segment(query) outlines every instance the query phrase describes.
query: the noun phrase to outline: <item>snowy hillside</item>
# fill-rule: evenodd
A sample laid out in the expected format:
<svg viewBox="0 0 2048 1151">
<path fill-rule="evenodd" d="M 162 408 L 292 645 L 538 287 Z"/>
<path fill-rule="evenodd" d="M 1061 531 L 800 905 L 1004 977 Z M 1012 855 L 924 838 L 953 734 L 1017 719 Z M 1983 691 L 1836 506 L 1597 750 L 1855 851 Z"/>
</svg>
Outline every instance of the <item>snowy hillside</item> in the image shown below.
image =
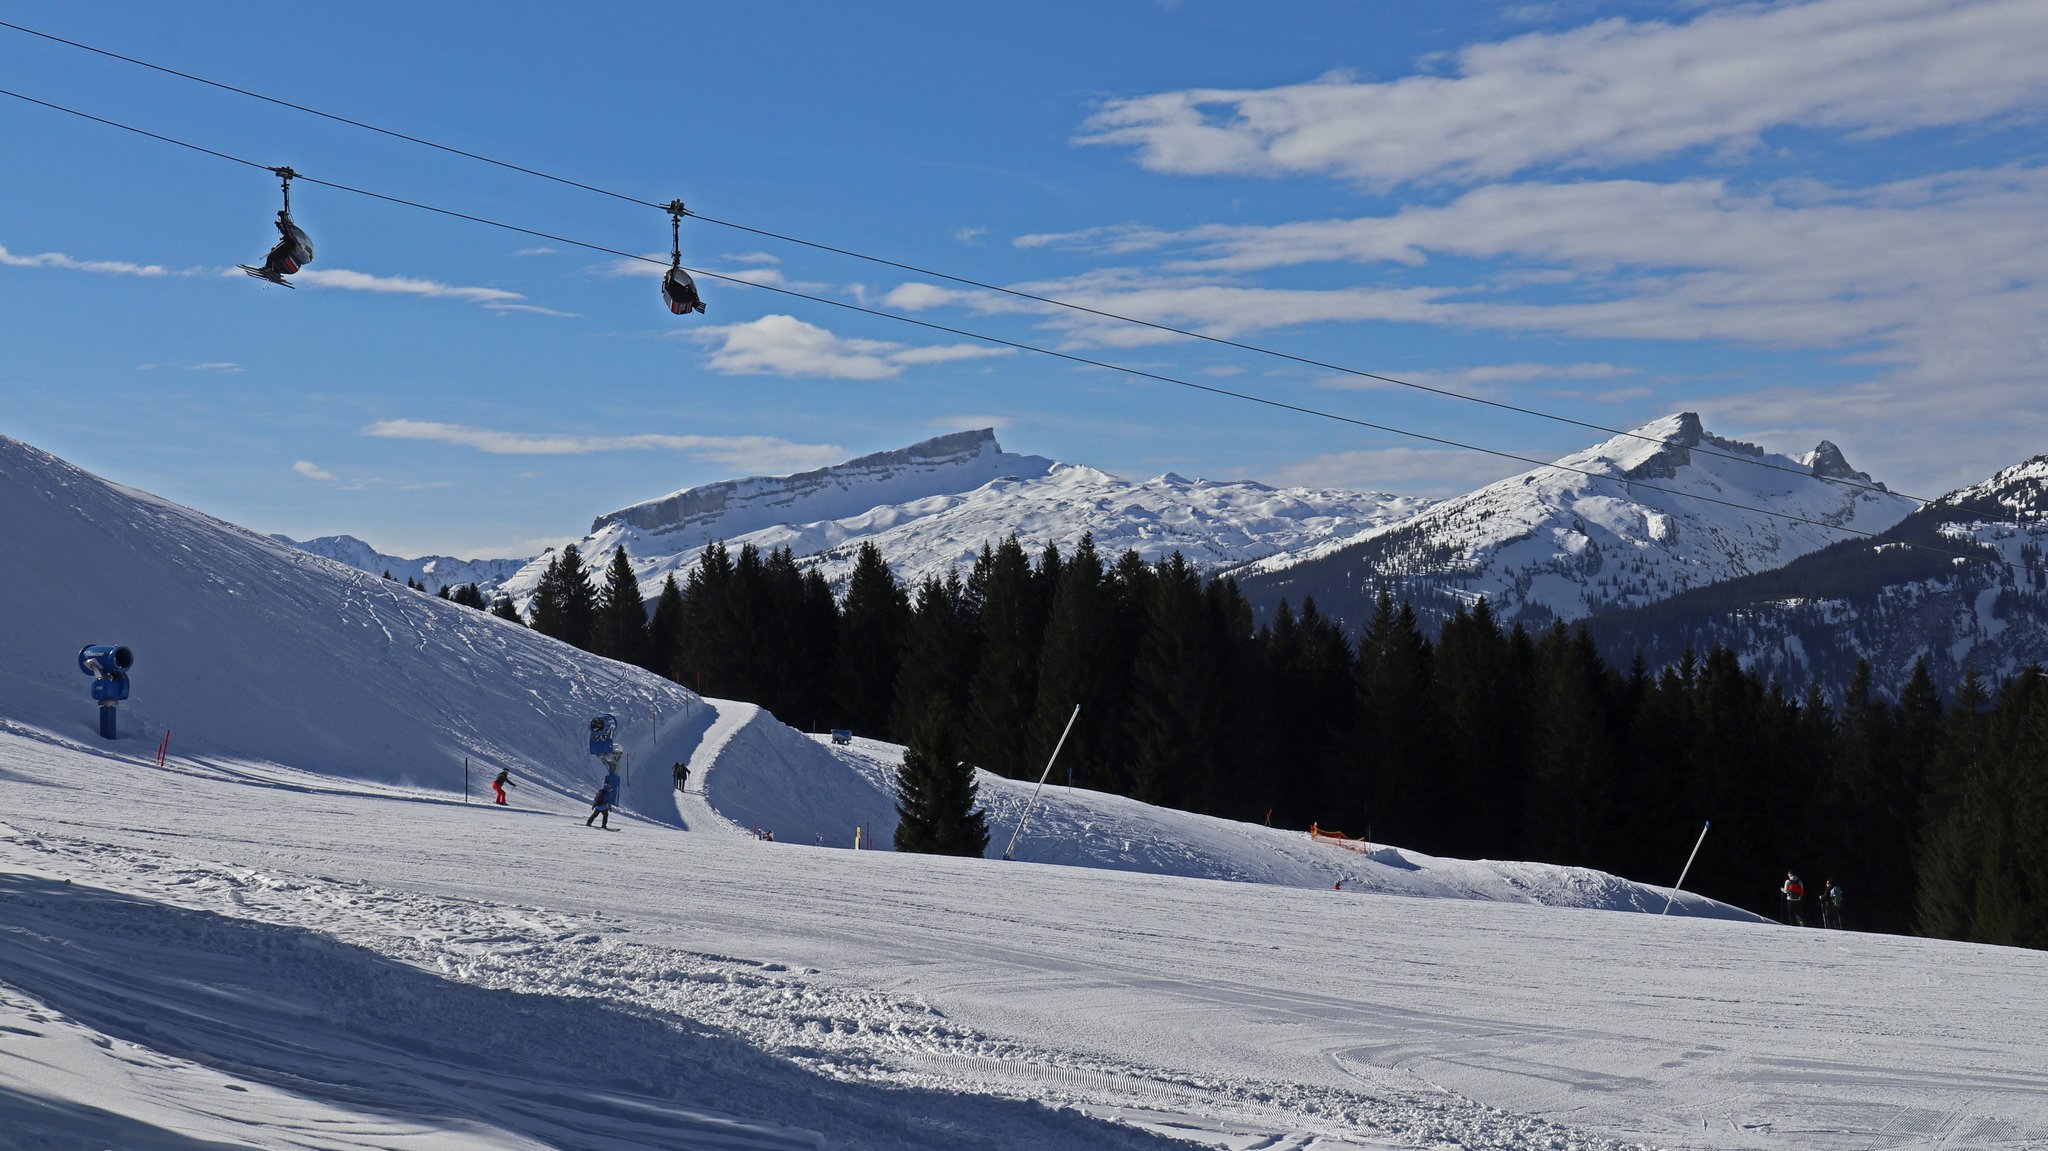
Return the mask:
<svg viewBox="0 0 2048 1151">
<path fill-rule="evenodd" d="M 413 580 L 436 592 L 444 586 L 452 589 L 474 584 L 487 602 L 491 601 L 499 585 L 531 563 L 530 559 L 480 559 L 468 560 L 439 555 L 410 558 L 382 554 L 364 541 L 348 535 L 328 536 L 306 541 L 296 541 L 281 535 L 272 535 L 276 540 L 372 574 L 390 573 L 392 578 L 402 583 Z"/>
<path fill-rule="evenodd" d="M 1411 514 L 1429 503 L 1416 498 L 1184 478 L 1171 473 L 1143 481 L 1124 480 L 1091 468 L 1005 452 L 988 429 L 949 435 L 796 476 L 751 478 L 704 485 L 598 517 L 578 547 L 595 567 L 623 543 L 650 601 L 670 571 L 682 578 L 708 543 L 721 539 L 734 550 L 750 542 L 764 551 L 786 546 L 807 566 L 817 566 L 834 586 L 844 585 L 860 543 L 873 541 L 905 583 L 972 565 L 981 548 L 1016 533 L 1031 552 L 1053 542 L 1068 550 L 1091 531 L 1098 551 L 1112 559 L 1129 548 L 1154 561 L 1176 550 L 1208 571 L 1347 534 Z M 542 556 L 503 585 L 521 603 L 531 595 L 550 556 Z"/>
<path fill-rule="evenodd" d="M 1803 456 L 1780 455 L 1708 433 L 1693 412 L 1661 419 L 1557 461 L 1559 467 L 1532 470 L 1314 550 L 1270 557 L 1238 573 L 1248 595 L 1263 602 L 1314 596 L 1325 612 L 1360 621 L 1382 585 L 1428 609 L 1444 610 L 1485 596 L 1502 619 L 1542 624 L 1657 601 L 1690 589 L 1776 567 L 1843 538 L 1834 525 L 1875 533 L 1899 523 L 1916 505 L 1850 468 L 1837 448 L 1825 441 Z"/>
<path fill-rule="evenodd" d="M 164 1151 L 469 1151 L 574 1147 L 775 1149 L 1476 1148 L 2029 1147 L 2048 1137 L 2048 1053 L 2035 1023 L 2048 1006 L 2048 956 L 1989 947 L 1771 927 L 1696 899 L 1661 917 L 1657 890 L 1570 868 L 1428 859 L 1384 844 L 1357 855 L 1289 831 L 1208 820 L 1052 786 L 1011 863 L 843 850 L 855 831 L 886 844 L 894 747 L 806 737 L 753 706 L 707 699 L 501 621 L 93 477 L 28 446 L 0 437 L 0 532 L 38 545 L 0 550 L 10 621 L 0 632 L 0 1056 L 0 1147 Z M 86 642 L 128 643 L 136 654 L 119 740 L 102 741 L 76 652 Z M 595 770 L 582 736 L 596 710 L 621 718 L 627 786 L 610 833 L 583 826 Z M 1028 788 L 984 776 L 1000 851 Z M 517 785 L 506 808 L 483 802 L 483 779 L 504 766 Z M 670 763 L 692 767 L 688 792 L 671 787 Z"/>
</svg>

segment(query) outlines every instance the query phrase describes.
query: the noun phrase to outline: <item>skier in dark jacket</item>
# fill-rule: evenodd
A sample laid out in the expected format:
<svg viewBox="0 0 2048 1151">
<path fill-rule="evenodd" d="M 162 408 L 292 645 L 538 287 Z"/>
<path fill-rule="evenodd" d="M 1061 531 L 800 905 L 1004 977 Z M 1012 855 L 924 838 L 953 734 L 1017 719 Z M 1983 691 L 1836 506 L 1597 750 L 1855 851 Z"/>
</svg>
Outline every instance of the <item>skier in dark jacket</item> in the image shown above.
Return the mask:
<svg viewBox="0 0 2048 1151">
<path fill-rule="evenodd" d="M 1842 890 L 1832 879 L 1824 880 L 1820 897 L 1823 927 L 1838 930 L 1843 930 L 1841 916 Z"/>
<path fill-rule="evenodd" d="M 674 765 L 672 771 L 675 789 L 679 791 L 686 791 L 687 780 L 690 773 L 689 769 L 683 762 L 677 761 Z"/>
<path fill-rule="evenodd" d="M 602 786 L 594 798 L 591 814 L 586 820 L 586 827 L 591 826 L 597 821 L 596 825 L 603 829 L 608 829 L 608 817 L 613 801 L 613 788 L 608 782 Z"/>
<path fill-rule="evenodd" d="M 509 778 L 509 769 L 502 769 L 493 780 L 491 786 L 495 794 L 495 802 L 499 805 L 507 805 L 507 799 L 505 788 L 516 786 Z"/>
</svg>

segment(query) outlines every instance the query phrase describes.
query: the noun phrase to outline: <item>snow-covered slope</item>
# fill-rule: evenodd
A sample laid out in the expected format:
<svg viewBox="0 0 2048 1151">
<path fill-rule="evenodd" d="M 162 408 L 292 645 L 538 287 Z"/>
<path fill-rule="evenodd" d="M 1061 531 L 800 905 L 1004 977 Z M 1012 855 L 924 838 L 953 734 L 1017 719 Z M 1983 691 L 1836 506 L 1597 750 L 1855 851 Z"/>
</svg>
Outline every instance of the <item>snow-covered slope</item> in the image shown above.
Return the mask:
<svg viewBox="0 0 2048 1151">
<path fill-rule="evenodd" d="M 721 539 L 730 547 L 789 548 L 807 566 L 816 566 L 836 587 L 844 583 L 861 542 L 876 543 L 901 580 L 914 584 L 928 575 L 971 566 L 981 549 L 1015 533 L 1032 552 L 1051 542 L 1070 550 L 1085 533 L 1093 533 L 1097 550 L 1111 559 L 1131 548 L 1150 561 L 1177 551 L 1208 571 L 1403 518 L 1428 504 L 1427 500 L 1370 493 L 1272 487 L 1248 481 L 1211 481 L 1168 474 L 1142 481 L 1124 480 L 1092 468 L 1004 452 L 989 429 L 953 434 L 796 476 L 750 478 L 701 486 L 598 517 L 578 548 L 595 567 L 623 544 L 650 601 L 670 571 L 682 578 L 707 544 Z M 550 556 L 542 556 L 503 585 L 521 603 L 531 595 Z"/>
<path fill-rule="evenodd" d="M 1361 619 L 1381 586 L 1437 610 L 1485 596 L 1499 617 L 1539 624 L 1649 603 L 1698 587 L 1776 567 L 1845 537 L 1836 526 L 1877 533 L 1896 524 L 1916 506 L 1854 470 L 1827 440 L 1801 456 L 1780 455 L 1706 432 L 1695 413 L 1680 412 L 1556 461 L 1559 467 L 1535 469 L 1428 508 L 1416 515 L 1309 551 L 1272 556 L 1239 573 L 1248 594 L 1264 601 L 1315 597 L 1326 613 Z"/>
<path fill-rule="evenodd" d="M 372 574 L 388 573 L 400 583 L 413 579 L 434 592 L 445 586 L 452 589 L 474 584 L 488 603 L 499 586 L 530 563 L 531 559 L 465 559 L 436 555 L 413 558 L 391 556 L 379 552 L 366 542 L 349 535 L 328 536 L 306 541 L 297 541 L 275 533 L 271 538 Z"/>
<path fill-rule="evenodd" d="M 647 752 L 656 738 L 649 718 L 683 715 L 695 697 L 675 684 L 570 649 L 515 624 L 311 554 L 160 499 L 109 483 L 29 446 L 0 436 L 0 534 L 39 545 L 0 549 L 0 585 L 11 599 L 7 622 L 0 630 L 0 695 L 7 719 L 67 739 L 97 739 L 97 718 L 77 652 L 88 643 L 126 644 L 135 652 L 132 699 L 119 707 L 122 752 L 153 751 L 168 731 L 173 753 L 207 762 L 266 763 L 379 784 L 459 792 L 465 757 L 476 774 L 508 766 L 572 804 L 593 778 L 584 735 L 590 714 L 619 714 L 633 752 Z"/>
<path fill-rule="evenodd" d="M 1427 859 L 1386 847 L 1358 857 L 1301 837 L 1050 788 L 1012 863 L 817 848 L 858 825 L 885 844 L 891 747 L 821 744 L 749 705 L 710 701 L 492 618 L 100 480 L 24 445 L 0 438 L 0 531 L 39 545 L 0 550 L 11 612 L 0 645 L 0 1147 L 162 1151 L 503 1151 L 562 1147 L 784 1149 L 1548 1148 L 1699 1147 L 2026 1147 L 2048 1135 L 2048 1055 L 2035 1024 L 2048 1005 L 2048 957 L 2002 949 L 1789 929 L 1727 919 L 1690 900 L 1667 917 L 1584 910 L 1649 905 L 1650 891 L 1570 869 Z M 585 829 L 583 719 L 598 709 L 623 720 L 628 784 L 613 833 Z M 100 741 L 76 651 L 85 642 L 127 642 L 138 655 L 120 740 Z M 511 807 L 462 801 L 462 756 L 514 770 Z M 1027 792 L 984 777 L 999 837 Z M 670 787 L 669 763 L 692 764 L 691 791 Z M 1804 1007 L 1785 999 L 1788 986 L 1826 990 Z"/>
</svg>

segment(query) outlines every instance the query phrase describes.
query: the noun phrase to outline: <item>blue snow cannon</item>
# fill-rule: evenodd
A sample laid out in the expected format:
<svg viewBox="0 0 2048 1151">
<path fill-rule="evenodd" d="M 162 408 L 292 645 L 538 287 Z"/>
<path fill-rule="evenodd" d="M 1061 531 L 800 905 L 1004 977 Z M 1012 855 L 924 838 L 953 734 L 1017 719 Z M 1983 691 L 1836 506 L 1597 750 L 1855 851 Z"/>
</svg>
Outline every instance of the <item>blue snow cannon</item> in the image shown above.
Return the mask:
<svg viewBox="0 0 2048 1151">
<path fill-rule="evenodd" d="M 601 758 L 611 757 L 619 754 L 615 741 L 617 729 L 617 719 L 609 713 L 597 715 L 591 719 L 589 725 L 589 755 Z"/>
<path fill-rule="evenodd" d="M 130 680 L 127 672 L 135 660 L 131 649 L 121 645 L 87 645 L 80 651 L 79 664 L 82 672 L 93 677 L 92 698 L 99 703 L 99 727 L 102 738 L 111 740 L 117 738 L 116 704 L 130 697 Z"/>
</svg>

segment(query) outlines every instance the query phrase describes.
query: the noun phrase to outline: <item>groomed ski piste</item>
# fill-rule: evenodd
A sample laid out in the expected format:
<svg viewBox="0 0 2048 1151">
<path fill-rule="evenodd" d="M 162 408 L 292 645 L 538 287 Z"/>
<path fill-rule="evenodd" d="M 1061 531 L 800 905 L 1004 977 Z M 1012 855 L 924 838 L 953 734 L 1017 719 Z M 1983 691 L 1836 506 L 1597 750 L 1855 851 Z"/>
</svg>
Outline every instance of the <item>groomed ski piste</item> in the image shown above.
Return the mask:
<svg viewBox="0 0 2048 1151">
<path fill-rule="evenodd" d="M 0 1146 L 45 1151 L 928 1148 L 2022 1148 L 2048 1146 L 2048 955 L 2010 949 L 1785 927 L 1684 894 L 1661 916 L 1667 891 L 1580 869 L 1431 858 L 1379 843 L 1356 853 L 1285 830 L 1197 817 L 1049 783 L 1010 863 L 850 849 L 889 844 L 895 746 L 802 734 L 753 706 L 716 700 L 98 478 L 18 442 L 0 439 L 0 578 L 8 613 L 0 634 Z M 102 740 L 77 651 L 87 643 L 128 644 L 136 655 L 117 740 Z M 590 715 L 619 717 L 625 794 L 608 833 L 583 826 L 600 770 L 583 743 Z M 1032 787 L 982 776 L 998 857 Z M 516 784 L 506 808 L 489 803 L 488 779 L 506 767 Z M 670 786 L 676 761 L 692 766 L 687 794 Z"/>
</svg>

